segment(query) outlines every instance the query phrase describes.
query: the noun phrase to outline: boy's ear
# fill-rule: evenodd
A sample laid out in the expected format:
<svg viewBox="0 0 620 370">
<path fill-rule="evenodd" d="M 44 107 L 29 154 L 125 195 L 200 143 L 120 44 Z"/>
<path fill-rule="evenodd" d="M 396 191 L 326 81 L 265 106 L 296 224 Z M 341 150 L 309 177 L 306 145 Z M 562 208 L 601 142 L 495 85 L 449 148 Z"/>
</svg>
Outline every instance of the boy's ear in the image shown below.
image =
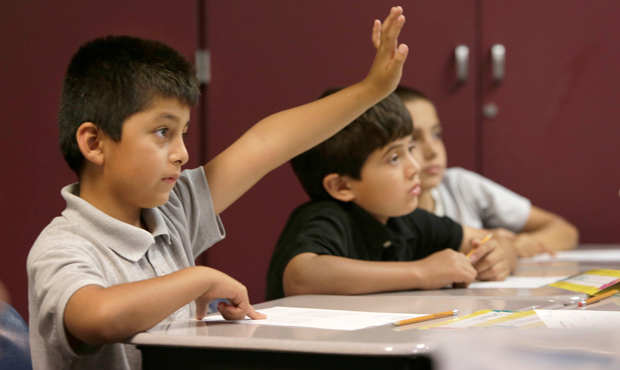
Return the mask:
<svg viewBox="0 0 620 370">
<path fill-rule="evenodd" d="M 342 176 L 335 173 L 333 173 L 325 176 L 323 180 L 323 185 L 325 189 L 331 196 L 337 200 L 345 202 L 351 201 L 355 199 L 355 195 L 352 191 L 346 176 Z"/>
<path fill-rule="evenodd" d="M 101 165 L 104 163 L 104 159 L 101 140 L 103 134 L 93 122 L 86 122 L 81 124 L 77 131 L 76 136 L 77 142 L 81 152 L 86 159 L 94 164 Z"/>
</svg>

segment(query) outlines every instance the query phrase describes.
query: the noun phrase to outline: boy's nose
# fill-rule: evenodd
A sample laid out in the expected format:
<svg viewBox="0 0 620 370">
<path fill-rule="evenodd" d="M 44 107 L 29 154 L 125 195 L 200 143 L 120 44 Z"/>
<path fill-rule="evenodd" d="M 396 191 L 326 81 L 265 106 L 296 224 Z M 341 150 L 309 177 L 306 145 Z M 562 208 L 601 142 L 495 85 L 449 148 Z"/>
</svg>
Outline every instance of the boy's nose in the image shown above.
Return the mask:
<svg viewBox="0 0 620 370">
<path fill-rule="evenodd" d="M 175 147 L 171 155 L 171 161 L 176 163 L 177 161 L 180 165 L 184 165 L 189 159 L 189 155 L 185 145 L 183 141 L 179 140 L 177 145 L 175 145 Z"/>
<path fill-rule="evenodd" d="M 419 173 L 421 168 L 419 164 L 415 159 L 414 157 L 410 155 L 407 167 L 407 177 L 411 178 L 412 177 Z"/>
<path fill-rule="evenodd" d="M 427 141 L 422 146 L 423 153 L 425 158 L 427 159 L 431 159 L 436 155 L 436 151 L 433 145 L 431 144 Z"/>
</svg>

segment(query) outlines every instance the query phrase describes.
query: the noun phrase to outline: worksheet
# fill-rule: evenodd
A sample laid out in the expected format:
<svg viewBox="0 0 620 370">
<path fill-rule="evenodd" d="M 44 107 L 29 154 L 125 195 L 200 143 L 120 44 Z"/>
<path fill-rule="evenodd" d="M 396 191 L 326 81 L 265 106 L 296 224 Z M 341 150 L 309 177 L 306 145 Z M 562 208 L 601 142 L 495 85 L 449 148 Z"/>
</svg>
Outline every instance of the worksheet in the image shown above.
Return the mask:
<svg viewBox="0 0 620 370">
<path fill-rule="evenodd" d="M 542 254 L 529 258 L 520 258 L 519 263 L 538 262 L 569 261 L 605 262 L 615 262 L 620 261 L 620 249 L 583 249 L 585 250 L 558 251 L 556 256 L 552 256 L 548 254 Z"/>
<path fill-rule="evenodd" d="M 567 278 L 567 276 L 547 276 L 543 277 L 521 276 L 509 276 L 503 281 L 494 281 L 474 282 L 468 286 L 469 289 L 502 288 L 539 288 Z"/>
<path fill-rule="evenodd" d="M 339 330 L 355 330 L 387 324 L 391 324 L 397 321 L 427 315 L 425 314 L 412 314 L 369 312 L 305 308 L 287 307 L 276 306 L 264 309 L 258 309 L 259 312 L 267 315 L 267 319 L 263 320 L 252 320 L 247 317 L 243 320 L 237 320 L 227 321 L 220 314 L 210 315 L 204 318 L 203 321 L 210 322 L 224 322 L 240 324 L 251 324 L 309 328 Z"/>
<path fill-rule="evenodd" d="M 548 328 L 569 329 L 595 328 L 598 329 L 611 329 L 615 330 L 620 329 L 620 311 L 605 311 L 583 310 L 535 310 L 538 315 Z"/>
</svg>

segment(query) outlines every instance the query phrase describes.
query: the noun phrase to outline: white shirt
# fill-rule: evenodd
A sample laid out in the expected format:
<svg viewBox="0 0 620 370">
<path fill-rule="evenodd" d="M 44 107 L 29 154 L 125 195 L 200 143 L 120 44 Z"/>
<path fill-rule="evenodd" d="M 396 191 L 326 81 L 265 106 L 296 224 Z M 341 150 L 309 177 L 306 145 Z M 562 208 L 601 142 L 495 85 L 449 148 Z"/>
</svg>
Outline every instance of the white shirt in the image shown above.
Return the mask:
<svg viewBox="0 0 620 370">
<path fill-rule="evenodd" d="M 503 228 L 518 233 L 523 229 L 529 218 L 531 210 L 531 202 L 526 198 L 476 173 L 457 167 L 446 169 L 443 181 L 436 187 L 430 191 L 435 201 L 435 214 L 439 216 L 446 215 L 465 226 L 490 229 L 495 228 Z"/>
</svg>

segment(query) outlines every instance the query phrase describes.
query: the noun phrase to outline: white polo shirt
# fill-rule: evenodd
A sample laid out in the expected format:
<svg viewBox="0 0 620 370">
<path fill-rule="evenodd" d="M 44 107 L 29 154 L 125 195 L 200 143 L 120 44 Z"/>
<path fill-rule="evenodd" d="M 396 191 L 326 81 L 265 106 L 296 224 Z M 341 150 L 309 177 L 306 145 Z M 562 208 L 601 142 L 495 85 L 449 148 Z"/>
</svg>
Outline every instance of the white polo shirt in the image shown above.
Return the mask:
<svg viewBox="0 0 620 370">
<path fill-rule="evenodd" d="M 531 204 L 530 200 L 478 174 L 459 167 L 447 168 L 442 182 L 435 188 L 431 192 L 436 204 L 434 213 L 439 216 L 447 216 L 463 225 L 475 228 L 503 228 L 518 233 L 523 229 L 529 218 L 531 210 Z"/>
<path fill-rule="evenodd" d="M 79 184 L 72 184 L 62 189 L 61 193 L 67 204 L 66 209 L 45 228 L 34 243 L 27 260 L 29 288 L 30 342 L 34 369 L 141 369 L 141 355 L 134 346 L 117 343 L 86 349 L 85 353 L 76 354 L 69 345 L 64 328 L 63 316 L 68 300 L 80 288 L 93 284 L 105 287 L 152 278 L 193 266 L 196 257 L 226 235 L 220 219 L 215 213 L 204 170 L 200 168 L 184 171 L 171 192 L 168 203 L 160 207 L 142 210 L 142 217 L 149 231 L 135 227 L 108 216 L 79 197 Z M 195 306 L 193 302 L 178 310 L 166 320 L 195 317 Z"/>
</svg>

